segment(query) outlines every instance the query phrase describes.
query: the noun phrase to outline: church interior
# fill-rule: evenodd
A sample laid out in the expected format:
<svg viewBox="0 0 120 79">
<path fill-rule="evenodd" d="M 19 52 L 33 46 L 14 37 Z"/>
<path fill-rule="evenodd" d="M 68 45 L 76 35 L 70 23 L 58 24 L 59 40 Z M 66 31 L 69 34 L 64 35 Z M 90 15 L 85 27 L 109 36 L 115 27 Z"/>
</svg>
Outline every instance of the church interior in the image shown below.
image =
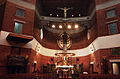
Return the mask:
<svg viewBox="0 0 120 79">
<path fill-rule="evenodd" d="M 120 0 L 0 0 L 0 79 L 119 79 L 120 77 Z"/>
</svg>

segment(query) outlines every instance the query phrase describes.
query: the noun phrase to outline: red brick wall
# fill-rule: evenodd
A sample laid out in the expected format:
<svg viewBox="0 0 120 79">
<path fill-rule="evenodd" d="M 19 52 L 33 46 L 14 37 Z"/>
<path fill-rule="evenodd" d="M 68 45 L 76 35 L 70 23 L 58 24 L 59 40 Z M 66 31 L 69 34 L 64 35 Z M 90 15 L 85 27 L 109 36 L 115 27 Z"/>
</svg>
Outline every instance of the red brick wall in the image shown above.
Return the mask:
<svg viewBox="0 0 120 79">
<path fill-rule="evenodd" d="M 100 49 L 102 50 L 97 50 L 97 51 L 90 55 L 90 59 L 93 63 L 94 61 L 94 72 L 97 72 L 103 74 L 103 62 L 102 61 L 104 57 L 107 61 L 107 65 L 108 71 L 112 72 L 111 63 L 108 61 L 111 59 L 120 59 L 118 58 L 119 56 L 120 55 L 116 56 L 113 56 L 111 53 L 111 49 Z"/>
<path fill-rule="evenodd" d="M 23 27 L 23 34 L 28 35 L 32 35 L 33 33 L 34 19 L 34 17 L 35 11 L 21 6 L 19 6 L 13 3 L 9 2 L 7 2 L 5 10 L 4 19 L 3 23 L 2 30 L 10 32 L 13 32 L 14 30 L 14 23 L 16 20 L 21 21 L 23 21 L 24 26 Z M 21 8 L 25 10 L 25 17 L 21 17 L 15 16 L 15 14 L 17 9 L 18 8 L 16 7 Z"/>
<path fill-rule="evenodd" d="M 37 61 L 36 70 L 40 70 L 38 71 L 42 72 L 42 68 L 41 70 L 42 65 L 46 65 L 49 64 L 47 63 L 52 64 L 51 59 L 53 57 L 46 56 L 39 54 L 38 54 L 33 50 L 32 49 L 31 58 L 30 60 L 32 64 L 34 61 Z M 33 67 L 31 69 L 33 72 Z"/>
<path fill-rule="evenodd" d="M 104 10 L 99 10 L 101 11 L 97 11 L 96 15 L 97 13 L 97 24 L 98 32 L 98 36 L 108 35 L 108 30 L 105 23 L 105 15 Z"/>
<path fill-rule="evenodd" d="M 33 65 L 34 61 L 37 61 L 36 71 L 38 68 L 39 72 L 41 70 L 40 67 L 41 66 L 44 64 L 45 65 L 49 63 L 50 65 L 51 61 L 51 57 L 46 56 L 39 54 L 37 55 L 35 51 L 31 49 L 27 48 L 23 48 L 17 49 L 18 48 L 13 48 L 9 46 L 0 45 L 0 75 L 3 74 L 7 74 L 7 56 L 10 55 L 18 55 L 22 56 L 27 57 L 30 59 L 28 60 L 29 62 L 27 66 L 27 72 L 29 73 L 33 72 L 34 66 Z M 20 53 L 19 51 L 20 49 Z"/>
<path fill-rule="evenodd" d="M 36 0 L 22 0 L 28 2 L 29 3 L 36 4 Z"/>
<path fill-rule="evenodd" d="M 20 49 L 21 51 L 19 54 L 17 50 L 11 50 L 13 49 L 9 46 L 0 45 L 0 74 L 7 74 L 7 56 L 10 55 L 18 55 L 26 57 L 29 57 L 29 62 L 28 67 L 27 71 L 28 70 L 27 72 L 31 72 L 31 68 L 32 64 L 31 66 L 32 60 L 32 56 L 33 56 L 35 55 L 31 55 L 32 53 L 31 54 L 31 49 L 22 48 Z M 14 53 L 13 54 L 13 52 L 14 52 Z M 33 58 L 34 58 L 35 57 L 33 57 Z"/>
<path fill-rule="evenodd" d="M 120 4 L 116 5 L 103 9 L 99 10 L 96 11 L 97 19 L 98 35 L 99 36 L 104 36 L 109 35 L 108 24 L 106 23 L 114 20 L 119 20 L 117 21 L 118 25 L 118 31 L 120 34 L 120 21 L 119 23 L 120 19 L 120 16 L 119 18 L 120 14 L 120 9 L 119 11 L 120 7 Z M 117 16 L 113 18 L 107 19 L 106 16 L 106 11 L 110 9 L 113 9 L 111 8 L 115 8 L 115 9 Z"/>
<path fill-rule="evenodd" d="M 110 1 L 112 0 L 95 0 L 97 5 L 100 4 L 104 3 L 105 2 Z"/>
<path fill-rule="evenodd" d="M 5 4 L 1 4 L 0 7 L 0 12 L 1 10 L 0 17 L 0 30 L 1 30 L 3 19 L 5 7 Z"/>
<path fill-rule="evenodd" d="M 4 46 L 0 45 L 0 74 L 6 74 L 7 72 L 6 68 L 7 60 L 7 56 L 10 55 L 11 49 L 10 47 L 6 46 Z"/>
<path fill-rule="evenodd" d="M 90 64 L 89 66 L 90 60 L 90 55 L 86 55 L 88 56 L 78 57 L 76 58 L 80 60 L 77 62 L 77 64 L 82 63 L 83 63 L 83 68 L 84 70 L 82 71 L 90 73 L 89 72 L 89 68 Z"/>
<path fill-rule="evenodd" d="M 83 63 L 84 69 L 84 71 L 88 71 L 86 72 L 90 73 L 90 62 L 94 62 L 93 67 L 93 72 L 96 72 L 100 74 L 100 73 L 103 74 L 103 61 L 102 63 L 103 58 L 106 58 L 107 62 L 107 65 L 108 71 L 112 72 L 111 63 L 108 61 L 111 59 L 120 59 L 119 55 L 114 55 L 114 57 L 111 53 L 111 49 L 100 49 L 102 50 L 98 50 L 91 54 L 87 56 L 79 57 L 76 58 L 80 60 L 76 63 Z"/>
</svg>

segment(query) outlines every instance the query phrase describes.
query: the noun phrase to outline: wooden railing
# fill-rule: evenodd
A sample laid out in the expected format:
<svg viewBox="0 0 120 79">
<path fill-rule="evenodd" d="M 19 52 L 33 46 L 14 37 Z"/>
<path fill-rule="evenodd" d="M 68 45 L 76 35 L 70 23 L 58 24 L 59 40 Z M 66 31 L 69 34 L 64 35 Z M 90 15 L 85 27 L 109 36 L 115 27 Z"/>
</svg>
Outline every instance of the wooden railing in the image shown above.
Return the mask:
<svg viewBox="0 0 120 79">
<path fill-rule="evenodd" d="M 0 79 L 59 79 L 56 74 L 17 74 L 11 75 L 13 74 L 9 75 L 5 74 L 7 75 L 0 75 Z M 90 74 L 86 75 L 78 75 L 80 76 L 76 75 L 78 76 L 74 75 L 73 75 L 71 79 L 120 79 L 120 75 L 111 75 L 97 74 Z M 62 79 L 64 79 L 63 77 Z"/>
</svg>

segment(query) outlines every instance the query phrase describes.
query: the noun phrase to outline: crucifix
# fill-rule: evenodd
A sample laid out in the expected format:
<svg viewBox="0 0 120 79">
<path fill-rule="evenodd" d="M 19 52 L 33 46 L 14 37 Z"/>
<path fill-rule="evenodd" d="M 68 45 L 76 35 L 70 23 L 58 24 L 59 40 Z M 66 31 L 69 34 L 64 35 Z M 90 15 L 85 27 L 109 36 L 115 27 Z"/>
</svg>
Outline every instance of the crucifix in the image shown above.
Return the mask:
<svg viewBox="0 0 120 79">
<path fill-rule="evenodd" d="M 64 12 L 64 18 L 68 17 L 67 16 L 67 12 L 69 9 L 73 9 L 74 8 L 69 8 L 66 7 L 62 8 L 57 8 L 63 10 Z"/>
</svg>

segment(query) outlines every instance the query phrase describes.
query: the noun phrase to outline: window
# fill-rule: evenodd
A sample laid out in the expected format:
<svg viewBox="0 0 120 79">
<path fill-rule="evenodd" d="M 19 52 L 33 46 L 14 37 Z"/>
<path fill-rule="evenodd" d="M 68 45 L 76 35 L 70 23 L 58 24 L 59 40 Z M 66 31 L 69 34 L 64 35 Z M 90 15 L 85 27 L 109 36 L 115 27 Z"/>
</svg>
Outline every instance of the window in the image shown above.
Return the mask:
<svg viewBox="0 0 120 79">
<path fill-rule="evenodd" d="M 106 13 L 107 18 L 111 18 L 116 16 L 116 14 L 115 9 L 110 9 L 112 10 L 108 10 Z"/>
<path fill-rule="evenodd" d="M 26 12 L 22 9 L 18 8 L 16 11 L 16 16 L 20 16 L 24 17 L 25 13 Z"/>
<path fill-rule="evenodd" d="M 110 23 L 109 25 L 108 23 L 109 32 L 110 34 L 114 34 L 118 33 L 117 24 L 118 23 Z"/>
<path fill-rule="evenodd" d="M 17 33 L 22 33 L 22 30 L 23 24 L 18 22 L 15 22 L 14 32 Z"/>
<path fill-rule="evenodd" d="M 120 55 L 120 48 L 114 48 L 111 50 L 112 54 L 113 55 Z"/>
</svg>

